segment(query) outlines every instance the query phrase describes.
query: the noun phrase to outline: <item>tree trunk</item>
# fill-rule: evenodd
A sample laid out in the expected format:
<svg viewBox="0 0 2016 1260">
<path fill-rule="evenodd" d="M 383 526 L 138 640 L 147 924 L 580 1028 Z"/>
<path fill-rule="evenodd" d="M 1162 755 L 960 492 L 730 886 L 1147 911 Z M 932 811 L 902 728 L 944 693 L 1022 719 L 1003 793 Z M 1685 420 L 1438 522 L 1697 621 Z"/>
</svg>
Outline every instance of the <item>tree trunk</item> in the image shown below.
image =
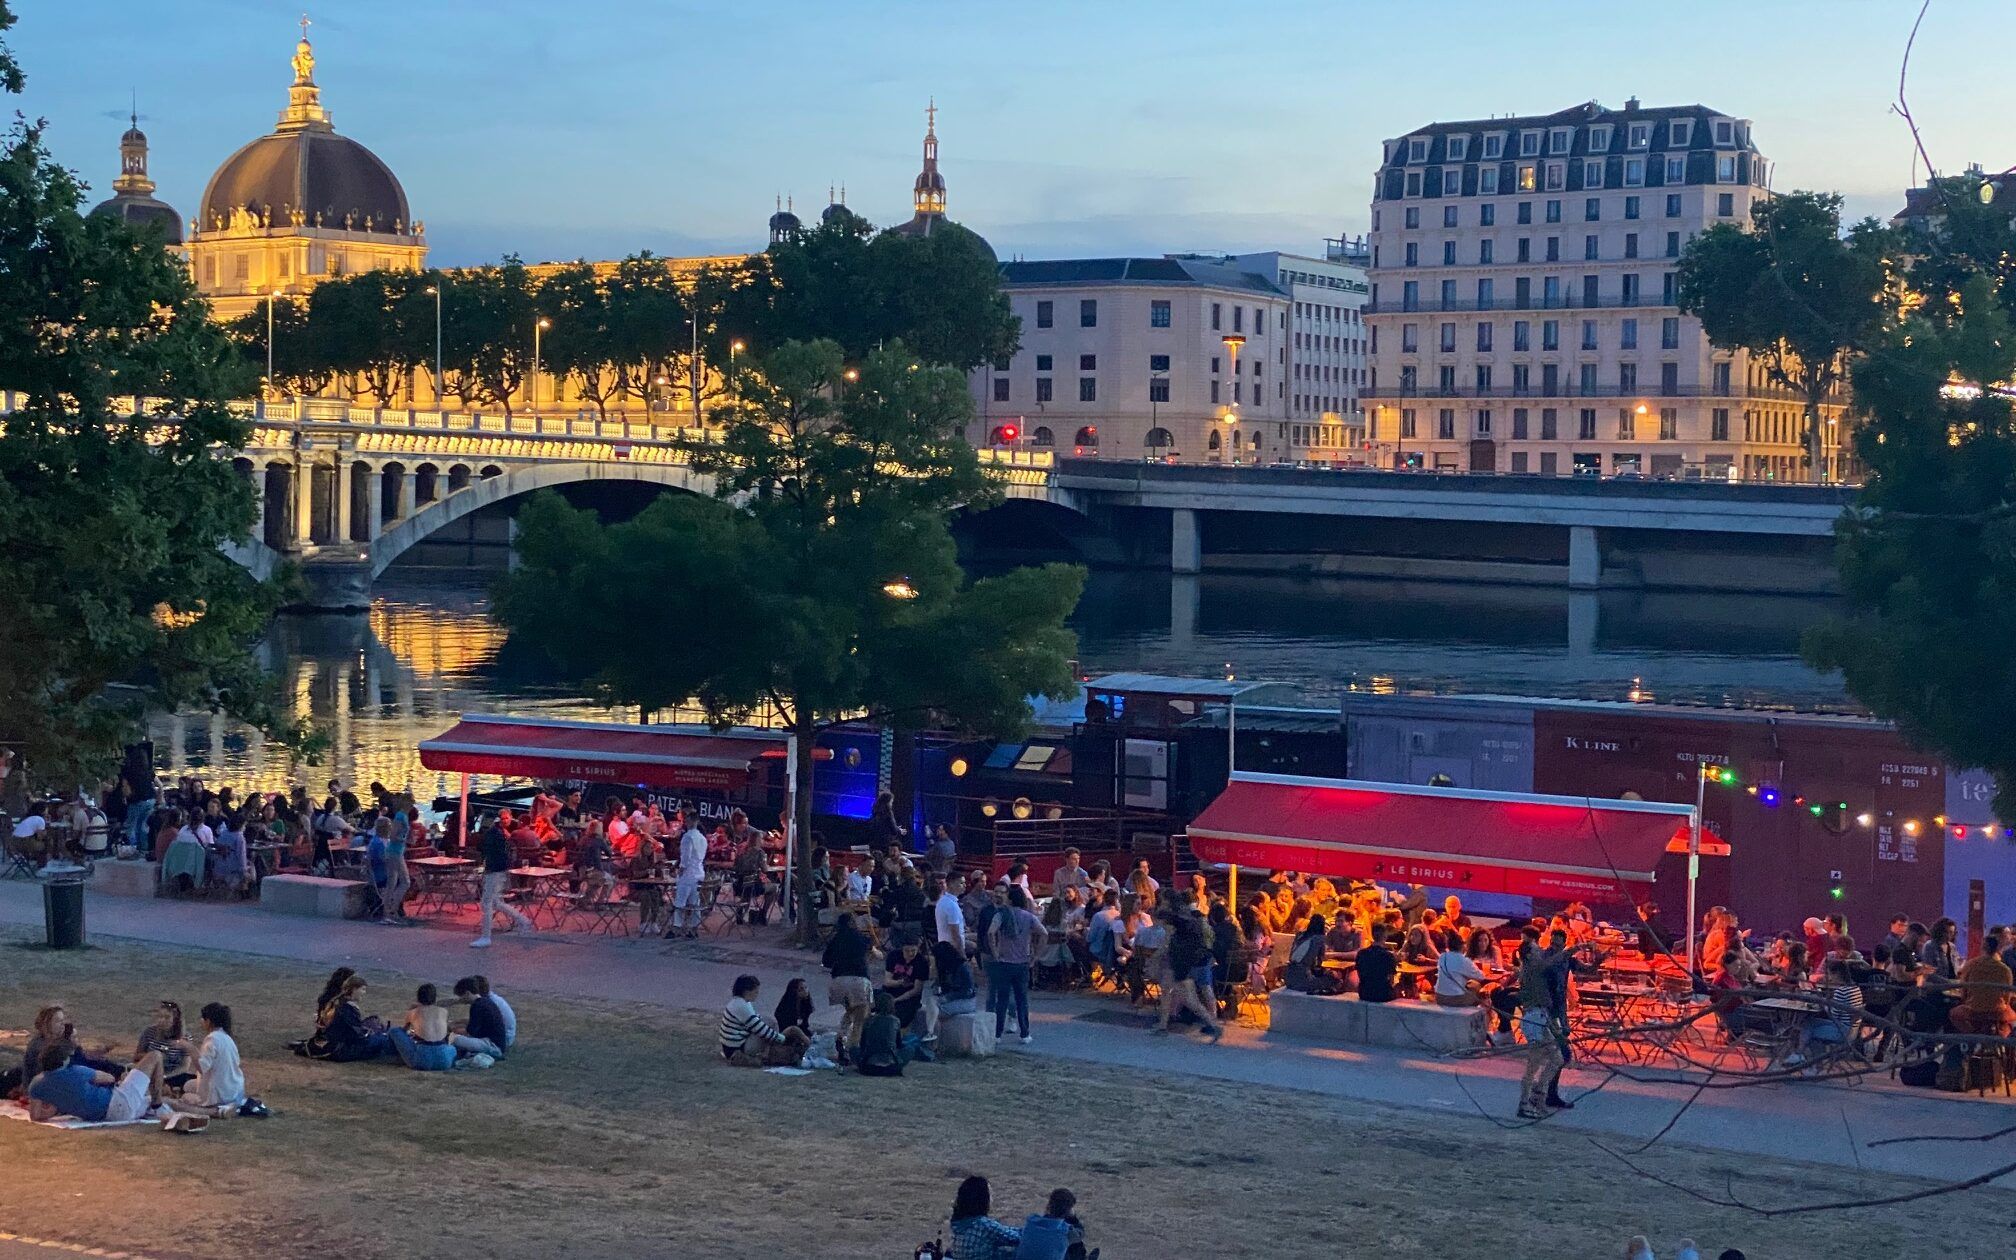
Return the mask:
<svg viewBox="0 0 2016 1260">
<path fill-rule="evenodd" d="M 1805 401 L 1806 448 L 1809 461 L 1810 479 L 1817 484 L 1828 480 L 1825 458 L 1825 434 L 1818 396 L 1810 393 Z"/>
<path fill-rule="evenodd" d="M 812 886 L 812 798 L 817 725 L 801 707 L 798 719 L 790 728 L 797 741 L 796 780 L 792 788 L 791 808 L 793 833 L 795 837 L 794 874 L 799 923 L 796 938 L 801 945 L 814 945 L 820 937 Z"/>
</svg>

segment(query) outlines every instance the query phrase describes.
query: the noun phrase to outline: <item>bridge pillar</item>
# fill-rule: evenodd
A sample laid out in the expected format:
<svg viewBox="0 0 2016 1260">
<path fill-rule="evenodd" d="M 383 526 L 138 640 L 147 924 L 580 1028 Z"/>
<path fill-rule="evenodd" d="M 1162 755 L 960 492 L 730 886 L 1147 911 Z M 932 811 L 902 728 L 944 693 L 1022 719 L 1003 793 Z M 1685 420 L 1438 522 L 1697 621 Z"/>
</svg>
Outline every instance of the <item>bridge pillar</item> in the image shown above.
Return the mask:
<svg viewBox="0 0 2016 1260">
<path fill-rule="evenodd" d="M 353 478 L 352 467 L 339 450 L 335 466 L 332 496 L 334 500 L 336 521 L 332 541 L 338 544 L 351 542 L 353 504 L 351 487 Z"/>
<path fill-rule="evenodd" d="M 409 519 L 415 511 L 418 479 L 418 472 L 406 472 L 400 478 L 398 489 L 398 519 L 402 521 Z"/>
<path fill-rule="evenodd" d="M 1201 572 L 1201 542 L 1196 511 L 1192 509 L 1171 509 L 1171 571 L 1178 574 L 1196 574 Z"/>
<path fill-rule="evenodd" d="M 293 514 L 293 525 L 291 537 L 291 549 L 298 549 L 312 542 L 314 511 L 313 476 L 314 466 L 308 459 L 295 462 L 292 470 Z"/>
<path fill-rule="evenodd" d="M 1178 653 L 1187 652 L 1193 647 L 1199 619 L 1200 593 L 1200 580 L 1195 574 L 1176 574 L 1171 577 L 1170 600 L 1170 647 Z"/>
<path fill-rule="evenodd" d="M 1570 526 L 1569 533 L 1568 585 L 1571 589 L 1592 590 L 1600 587 L 1602 559 L 1599 536 L 1596 528 L 1591 526 Z"/>
<path fill-rule="evenodd" d="M 366 492 L 363 496 L 365 515 L 364 542 L 375 542 L 384 529 L 383 508 L 384 498 L 379 478 L 382 474 L 368 471 L 365 475 Z"/>
<path fill-rule="evenodd" d="M 1598 595 L 1584 591 L 1571 591 L 1567 598 L 1568 654 L 1571 659 L 1585 659 L 1594 655 L 1597 647 L 1600 625 L 1600 604 Z"/>
</svg>

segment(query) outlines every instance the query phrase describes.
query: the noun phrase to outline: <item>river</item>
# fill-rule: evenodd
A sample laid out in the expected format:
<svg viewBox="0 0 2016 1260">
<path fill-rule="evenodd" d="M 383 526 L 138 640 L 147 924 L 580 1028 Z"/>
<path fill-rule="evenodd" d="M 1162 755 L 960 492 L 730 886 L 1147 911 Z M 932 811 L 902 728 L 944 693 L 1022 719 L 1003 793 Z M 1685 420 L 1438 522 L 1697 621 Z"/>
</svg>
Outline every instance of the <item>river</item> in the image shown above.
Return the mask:
<svg viewBox="0 0 2016 1260">
<path fill-rule="evenodd" d="M 1639 593 L 1572 593 L 1555 589 L 1328 579 L 1094 572 L 1075 618 L 1083 674 L 1136 671 L 1291 683 L 1311 705 L 1332 706 L 1342 691 L 1487 693 L 1857 713 L 1836 677 L 1817 675 L 1798 659 L 1799 633 L 1834 607 L 1811 598 Z M 423 794 L 447 789 L 446 781 L 420 767 L 414 745 L 468 711 L 635 721 L 635 712 L 601 708 L 570 689 L 516 675 L 498 662 L 503 636 L 486 616 L 488 576 L 461 571 L 395 569 L 379 582 L 368 614 L 283 616 L 262 647 L 264 663 L 283 680 L 296 712 L 332 734 L 332 747 L 320 767 L 296 767 L 255 734 L 219 719 L 162 717 L 149 724 L 160 765 L 202 774 L 212 784 L 270 789 L 293 781 L 406 784 Z"/>
</svg>

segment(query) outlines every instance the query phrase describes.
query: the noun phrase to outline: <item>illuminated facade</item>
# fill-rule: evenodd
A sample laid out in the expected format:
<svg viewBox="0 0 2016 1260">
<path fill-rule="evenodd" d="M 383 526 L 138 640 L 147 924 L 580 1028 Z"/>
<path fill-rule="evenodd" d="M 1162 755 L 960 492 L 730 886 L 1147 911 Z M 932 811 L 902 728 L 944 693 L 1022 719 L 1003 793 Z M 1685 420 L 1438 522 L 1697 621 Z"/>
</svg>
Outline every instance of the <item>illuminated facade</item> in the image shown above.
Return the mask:
<svg viewBox="0 0 2016 1260">
<path fill-rule="evenodd" d="M 314 77 L 315 61 L 304 18 L 301 38 L 294 52 L 289 100 L 273 132 L 243 146 L 223 163 L 209 181 L 188 232 L 187 253 L 197 285 L 220 320 L 231 320 L 258 307 L 269 295 L 299 296 L 324 278 L 378 269 L 419 270 L 426 264 L 424 224 L 411 218 L 404 190 L 389 168 L 366 147 L 335 132 Z"/>
</svg>

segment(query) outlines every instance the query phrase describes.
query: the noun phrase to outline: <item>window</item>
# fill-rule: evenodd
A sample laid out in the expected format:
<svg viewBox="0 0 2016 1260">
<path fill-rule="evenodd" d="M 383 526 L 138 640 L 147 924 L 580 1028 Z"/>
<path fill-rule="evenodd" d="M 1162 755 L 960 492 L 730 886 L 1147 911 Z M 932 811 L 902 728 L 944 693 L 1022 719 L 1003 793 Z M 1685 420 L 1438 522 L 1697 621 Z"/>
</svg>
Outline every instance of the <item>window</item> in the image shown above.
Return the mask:
<svg viewBox="0 0 2016 1260">
<path fill-rule="evenodd" d="M 1664 181 L 1668 185 L 1685 183 L 1686 162 L 1684 156 L 1670 155 L 1666 158 Z"/>
<path fill-rule="evenodd" d="M 1549 152 L 1553 154 L 1567 154 L 1571 149 L 1573 136 L 1571 128 L 1555 128 L 1549 134 Z"/>
<path fill-rule="evenodd" d="M 1611 146 L 1613 128 L 1607 124 L 1594 125 L 1589 128 L 1589 151 L 1594 152 L 1607 152 Z"/>
<path fill-rule="evenodd" d="M 1691 143 L 1691 121 L 1675 119 L 1669 123 L 1669 134 L 1668 143 L 1669 147 L 1685 148 Z"/>
<path fill-rule="evenodd" d="M 1489 204 L 1484 204 L 1479 207 L 1478 215 L 1479 219 L 1479 226 L 1489 227 L 1495 225 L 1495 205 Z"/>
<path fill-rule="evenodd" d="M 1151 372 L 1165 373 L 1169 371 L 1171 360 L 1168 354 L 1156 354 L 1149 357 L 1149 368 Z"/>
<path fill-rule="evenodd" d="M 1491 365 L 1476 365 L 1475 370 L 1475 388 L 1480 395 L 1487 393 L 1491 390 L 1493 383 L 1492 379 L 1493 371 Z"/>
<path fill-rule="evenodd" d="M 1461 177 L 1462 172 L 1460 167 L 1445 167 L 1442 173 L 1442 195 L 1447 196 L 1457 196 L 1461 194 L 1462 181 Z"/>
<path fill-rule="evenodd" d="M 1734 144 L 1733 122 L 1726 120 L 1717 120 L 1714 125 L 1714 143 L 1719 146 Z"/>
<path fill-rule="evenodd" d="M 1476 331 L 1476 349 L 1481 352 L 1488 352 L 1492 350 L 1494 337 L 1493 324 L 1488 321 L 1478 323 Z"/>
<path fill-rule="evenodd" d="M 1011 361 L 1010 356 L 1004 355 L 996 358 L 992 363 L 992 367 L 995 372 L 1006 372 L 1010 370 L 1010 365 Z"/>
<path fill-rule="evenodd" d="M 1480 194 L 1488 195 L 1497 194 L 1500 190 L 1499 182 L 1500 172 L 1499 167 L 1493 165 L 1479 168 L 1479 177 L 1478 190 Z"/>
<path fill-rule="evenodd" d="M 1401 412 L 1400 425 L 1400 438 L 1411 440 L 1417 438 L 1417 428 L 1418 422 L 1417 411 L 1412 408 L 1403 408 Z"/>
<path fill-rule="evenodd" d="M 1052 370 L 1053 356 L 1048 354 L 1038 354 L 1035 359 L 1036 371 L 1041 372 L 1048 372 Z"/>
<path fill-rule="evenodd" d="M 1439 349 L 1445 353 L 1453 353 L 1456 348 L 1456 324 L 1452 322 L 1445 322 L 1440 325 L 1440 332 Z"/>
<path fill-rule="evenodd" d="M 1582 182 L 1584 188 L 1600 188 L 1604 185 L 1605 173 L 1605 164 L 1601 159 L 1585 160 L 1583 167 L 1583 178 Z"/>
<path fill-rule="evenodd" d="M 1727 441 L 1729 437 L 1729 421 L 1730 413 L 1728 408 L 1716 408 L 1711 411 L 1711 424 L 1710 441 Z"/>
<path fill-rule="evenodd" d="M 1475 434 L 1481 438 L 1489 438 L 1492 433 L 1492 412 L 1488 409 L 1480 409 L 1475 414 Z"/>
<path fill-rule="evenodd" d="M 1677 305 L 1677 274 L 1673 272 L 1667 272 L 1662 275 L 1662 305 Z"/>
<path fill-rule="evenodd" d="M 1637 365 L 1633 363 L 1621 363 L 1618 367 L 1618 381 L 1620 393 L 1628 394 L 1637 391 Z"/>
<path fill-rule="evenodd" d="M 1097 402 L 1097 383 L 1095 377 L 1082 377 L 1079 382 L 1079 401 L 1084 402 Z"/>
<path fill-rule="evenodd" d="M 1452 240 L 1443 241 L 1443 252 L 1442 261 L 1444 266 L 1452 266 L 1456 264 L 1456 242 Z"/>
<path fill-rule="evenodd" d="M 1515 394 L 1523 395 L 1529 392 L 1531 387 L 1530 366 L 1522 363 L 1512 365 L 1512 388 Z"/>
<path fill-rule="evenodd" d="M 1410 206 L 1405 208 L 1403 219 L 1405 228 L 1415 229 L 1420 226 L 1420 206 Z"/>
<path fill-rule="evenodd" d="M 1678 364 L 1673 362 L 1661 363 L 1661 378 L 1660 389 L 1663 396 L 1676 396 L 1679 388 L 1678 377 Z"/>
<path fill-rule="evenodd" d="M 1244 312 L 1245 308 L 1235 305 L 1232 309 L 1233 332 L 1238 333 L 1244 330 Z"/>
<path fill-rule="evenodd" d="M 1409 353 L 1418 351 L 1418 325 L 1414 323 L 1404 323 L 1401 328 L 1401 351 Z"/>
<path fill-rule="evenodd" d="M 1542 351 L 1558 351 L 1560 342 L 1559 333 L 1559 320 L 1547 320 L 1542 322 Z"/>
<path fill-rule="evenodd" d="M 1049 328 L 1053 326 L 1053 302 L 1049 300 L 1039 300 L 1036 305 L 1036 323 L 1038 328 Z"/>
<path fill-rule="evenodd" d="M 1093 299 L 1081 299 L 1080 304 L 1080 326 L 1088 328 L 1097 326 L 1097 301 Z"/>
<path fill-rule="evenodd" d="M 1542 306 L 1549 308 L 1559 307 L 1562 303 L 1562 278 L 1558 276 L 1545 276 L 1543 280 Z M 1552 242 L 1550 238 L 1550 262 L 1554 252 L 1551 248 Z"/>
<path fill-rule="evenodd" d="M 1666 233 L 1665 248 L 1665 258 L 1678 258 L 1680 254 L 1680 233 L 1676 231 L 1670 231 Z"/>
<path fill-rule="evenodd" d="M 1718 194 L 1717 203 L 1717 213 L 1719 217 L 1732 217 L 1734 213 L 1734 196 L 1730 193 Z"/>
<path fill-rule="evenodd" d="M 1645 161 L 1641 158 L 1626 158 L 1624 165 L 1624 184 L 1628 187 L 1642 186 L 1645 181 Z"/>
<path fill-rule="evenodd" d="M 1010 379 L 1003 377 L 998 377 L 993 380 L 993 401 L 1000 402 L 1006 402 L 1010 400 Z"/>
<path fill-rule="evenodd" d="M 1620 332 L 1620 349 L 1631 350 L 1638 348 L 1638 321 L 1634 318 L 1627 318 L 1622 321 Z"/>
<path fill-rule="evenodd" d="M 1549 236 L 1546 240 L 1545 260 L 1550 262 L 1559 261 L 1560 257 L 1560 238 L 1556 236 Z"/>
<path fill-rule="evenodd" d="M 1522 225 L 1532 223 L 1532 202 L 1521 201 L 1517 204 L 1515 218 L 1517 223 Z"/>
<path fill-rule="evenodd" d="M 1455 436 L 1454 409 L 1444 408 L 1439 411 L 1438 417 L 1437 438 L 1444 440 L 1453 440 Z"/>
<path fill-rule="evenodd" d="M 1529 262 L 1531 258 L 1531 239 L 1527 237 L 1519 237 L 1516 242 L 1516 261 L 1522 263 Z"/>
<path fill-rule="evenodd" d="M 1446 138 L 1445 147 L 1445 158 L 1449 161 L 1462 161 L 1466 157 L 1467 149 L 1467 137 L 1462 135 L 1452 135 Z"/>
<path fill-rule="evenodd" d="M 1666 217 L 1679 217 L 1682 212 L 1682 202 L 1681 195 L 1677 193 L 1667 194 L 1666 201 Z"/>
<path fill-rule="evenodd" d="M 1511 439 L 1516 440 L 1524 440 L 1528 438 L 1529 418 L 1528 408 L 1515 408 L 1512 413 L 1512 424 Z"/>
<path fill-rule="evenodd" d="M 1639 299 L 1639 277 L 1635 274 L 1627 273 L 1620 277 L 1621 283 L 1620 299 L 1624 305 L 1636 305 Z"/>
<path fill-rule="evenodd" d="M 1583 284 L 1582 303 L 1585 307 L 1594 308 L 1600 305 L 1600 285 L 1599 276 L 1592 274 L 1583 276 Z"/>
<path fill-rule="evenodd" d="M 1558 421 L 1557 408 L 1543 408 L 1541 414 L 1540 440 L 1555 440 L 1558 436 Z"/>
<path fill-rule="evenodd" d="M 1053 400 L 1053 382 L 1051 377 L 1038 377 L 1035 383 L 1035 402 L 1046 403 Z"/>
<path fill-rule="evenodd" d="M 1477 296 L 1477 309 L 1482 310 L 1492 309 L 1494 300 L 1494 281 L 1489 278 L 1481 278 L 1477 282 L 1476 292 Z"/>
<path fill-rule="evenodd" d="M 1598 336 L 1596 320 L 1582 320 L 1581 325 L 1581 338 L 1580 345 L 1582 350 L 1594 350 L 1598 348 Z"/>
<path fill-rule="evenodd" d="M 1413 267 L 1418 265 L 1418 242 L 1409 241 L 1404 244 L 1403 266 Z M 1213 310 L 1213 329 L 1219 328 L 1218 315 L 1218 306 L 1214 303 Z"/>
<path fill-rule="evenodd" d="M 1092 372 L 1097 370 L 1097 354 L 1080 354 L 1079 359 L 1079 371 L 1084 372 Z"/>
<path fill-rule="evenodd" d="M 1635 440 L 1635 418 L 1636 414 L 1633 408 L 1619 408 L 1618 416 L 1617 437 L 1621 440 Z"/>
<path fill-rule="evenodd" d="M 1478 262 L 1483 265 L 1491 265 L 1494 261 L 1494 241 L 1488 238 L 1480 241 L 1478 249 Z"/>
<path fill-rule="evenodd" d="M 1624 206 L 1624 219 L 1629 220 L 1638 220 L 1641 216 L 1642 197 L 1635 195 L 1625 197 Z"/>
<path fill-rule="evenodd" d="M 1517 189 L 1521 192 L 1527 192 L 1536 191 L 1538 187 L 1538 177 L 1536 164 L 1528 163 L 1521 163 L 1517 169 Z"/>
<path fill-rule="evenodd" d="M 1171 302 L 1167 300 L 1151 300 L 1151 327 L 1160 328 L 1171 328 L 1172 318 Z"/>
<path fill-rule="evenodd" d="M 1482 139 L 1482 156 L 1486 159 L 1493 159 L 1502 155 L 1504 137 L 1502 133 L 1484 135 Z"/>
<path fill-rule="evenodd" d="M 1566 189 L 1566 164 L 1559 162 L 1551 162 L 1546 164 L 1545 176 L 1546 180 L 1546 187 L 1550 192 Z"/>
<path fill-rule="evenodd" d="M 1679 321 L 1677 317 L 1664 317 L 1661 322 L 1661 348 L 1670 350 L 1679 348 Z"/>
<path fill-rule="evenodd" d="M 1713 363 L 1712 368 L 1713 393 L 1717 396 L 1727 396 L 1731 394 L 1732 365 L 1727 361 Z"/>
<path fill-rule="evenodd" d="M 1438 369 L 1438 378 L 1439 392 L 1443 394 L 1452 394 L 1455 390 L 1455 368 L 1451 365 L 1444 365 Z"/>
<path fill-rule="evenodd" d="M 1443 227 L 1452 228 L 1458 226 L 1458 207 L 1452 204 L 1443 207 Z"/>
<path fill-rule="evenodd" d="M 1599 221 L 1601 217 L 1601 199 L 1595 197 L 1585 198 L 1585 221 Z"/>
<path fill-rule="evenodd" d="M 1530 322 L 1523 320 L 1513 322 L 1513 351 L 1526 351 L 1530 349 Z"/>
<path fill-rule="evenodd" d="M 1580 410 L 1578 418 L 1578 440 L 1592 440 L 1596 439 L 1597 414 L 1594 409 L 1585 408 Z"/>
<path fill-rule="evenodd" d="M 1637 233 L 1633 232 L 1625 234 L 1624 243 L 1624 258 L 1629 259 L 1638 258 L 1639 238 Z"/>
<path fill-rule="evenodd" d="M 1419 281 L 1408 280 L 1403 283 L 1402 309 L 1406 311 L 1413 311 L 1419 309 Z"/>
<path fill-rule="evenodd" d="M 1585 248 L 1584 259 L 1593 261 L 1600 259 L 1600 237 L 1596 234 L 1587 234 L 1585 238 Z"/>
<path fill-rule="evenodd" d="M 1646 123 L 1634 123 L 1629 126 L 1627 144 L 1630 149 L 1642 149 L 1648 147 L 1650 138 L 1650 125 Z"/>
<path fill-rule="evenodd" d="M 1521 133 L 1520 138 L 1520 156 L 1524 157 L 1537 156 L 1541 150 L 1541 132 L 1528 130 Z"/>
<path fill-rule="evenodd" d="M 1428 148 L 1427 138 L 1417 137 L 1408 139 L 1408 158 L 1409 163 L 1422 162 L 1426 160 Z"/>
<path fill-rule="evenodd" d="M 1547 201 L 1545 205 L 1545 221 L 1549 223 L 1561 223 L 1562 203 L 1559 199 Z"/>
<path fill-rule="evenodd" d="M 1456 280 L 1450 279 L 1441 281 L 1440 290 L 1441 309 L 1451 310 L 1456 308 Z"/>
<path fill-rule="evenodd" d="M 1167 403 L 1170 399 L 1169 380 L 1165 377 L 1155 377 L 1150 379 L 1149 388 L 1149 395 L 1151 402 L 1160 403 Z"/>
<path fill-rule="evenodd" d="M 1221 395 L 1220 382 L 1214 379 L 1209 382 L 1209 402 L 1214 405 L 1220 402 Z"/>
<path fill-rule="evenodd" d="M 1716 183 L 1734 183 L 1737 179 L 1737 163 L 1736 158 L 1733 154 L 1718 156 L 1716 164 Z"/>
<path fill-rule="evenodd" d="M 1213 375 L 1218 374 L 1221 369 L 1221 360 L 1219 356 L 1212 356 L 1210 362 L 1210 370 Z"/>
</svg>

